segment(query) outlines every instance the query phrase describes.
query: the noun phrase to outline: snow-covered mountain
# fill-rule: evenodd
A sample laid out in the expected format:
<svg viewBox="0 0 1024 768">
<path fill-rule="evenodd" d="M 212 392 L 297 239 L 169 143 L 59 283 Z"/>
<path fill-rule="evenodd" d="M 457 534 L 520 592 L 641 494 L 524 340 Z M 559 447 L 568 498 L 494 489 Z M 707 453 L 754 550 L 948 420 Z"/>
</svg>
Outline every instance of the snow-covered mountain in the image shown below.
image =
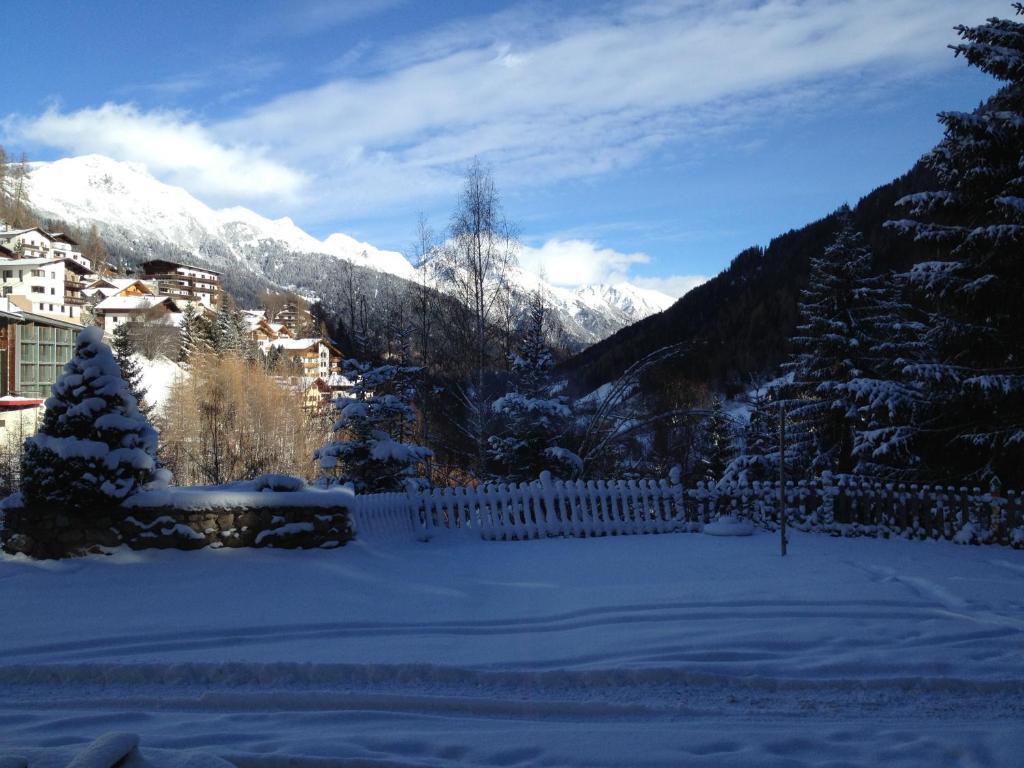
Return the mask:
<svg viewBox="0 0 1024 768">
<path fill-rule="evenodd" d="M 381 249 L 338 232 L 320 240 L 301 229 L 288 217 L 272 220 L 241 206 L 214 210 L 183 189 L 158 181 L 141 165 L 118 161 L 97 154 L 32 164 L 29 189 L 32 204 L 41 214 L 86 228 L 95 223 L 106 239 L 137 251 L 172 249 L 198 255 L 219 270 L 243 270 L 273 279 L 267 264 L 305 254 L 328 256 L 407 279 L 416 278 L 416 270 L 400 252 Z M 673 297 L 626 283 L 586 286 L 573 290 L 552 286 L 530 273 L 517 268 L 511 276 L 512 284 L 525 294 L 539 288 L 548 295 L 564 328 L 580 344 L 594 343 L 625 326 L 669 307 L 674 301 Z"/>
<path fill-rule="evenodd" d="M 288 217 L 271 220 L 243 207 L 213 210 L 181 188 L 159 182 L 139 164 L 116 161 L 100 155 L 87 155 L 45 163 L 33 163 L 30 177 L 30 196 L 33 206 L 42 213 L 80 225 L 97 224 L 105 237 L 171 243 L 186 251 L 218 250 L 244 262 L 250 249 L 272 245 L 295 253 L 317 253 L 333 256 L 367 267 L 409 278 L 414 276 L 415 270 L 402 254 L 377 248 L 342 234 L 334 234 L 322 242 L 302 230 Z"/>
</svg>

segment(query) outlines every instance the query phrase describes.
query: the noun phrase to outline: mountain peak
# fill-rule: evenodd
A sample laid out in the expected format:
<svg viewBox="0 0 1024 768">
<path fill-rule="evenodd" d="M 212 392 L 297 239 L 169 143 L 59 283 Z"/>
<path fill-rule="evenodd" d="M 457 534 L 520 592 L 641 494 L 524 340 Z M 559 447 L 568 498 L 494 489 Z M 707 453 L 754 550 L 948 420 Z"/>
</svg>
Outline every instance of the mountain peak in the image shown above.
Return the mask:
<svg viewBox="0 0 1024 768">
<path fill-rule="evenodd" d="M 105 237 L 137 252 L 165 248 L 194 253 L 218 268 L 265 272 L 267 264 L 280 262 L 280 256 L 322 255 L 403 278 L 415 279 L 417 271 L 400 252 L 382 249 L 340 231 L 320 240 L 302 229 L 287 215 L 273 220 L 242 206 L 214 210 L 181 188 L 159 181 L 142 165 L 94 154 L 31 164 L 30 201 L 41 214 L 82 226 L 97 225 Z M 584 286 L 575 290 L 551 286 L 536 275 L 516 267 L 509 276 L 519 294 L 543 290 L 571 334 L 581 343 L 592 343 L 627 325 L 661 311 L 673 303 L 672 297 L 627 283 Z"/>
</svg>

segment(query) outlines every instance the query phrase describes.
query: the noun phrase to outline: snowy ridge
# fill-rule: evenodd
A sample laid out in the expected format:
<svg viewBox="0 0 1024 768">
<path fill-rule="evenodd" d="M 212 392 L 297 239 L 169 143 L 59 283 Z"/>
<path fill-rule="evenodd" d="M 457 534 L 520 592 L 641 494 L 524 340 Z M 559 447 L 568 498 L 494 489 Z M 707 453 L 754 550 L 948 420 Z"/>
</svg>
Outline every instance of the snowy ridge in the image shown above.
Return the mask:
<svg viewBox="0 0 1024 768">
<path fill-rule="evenodd" d="M 139 164 L 116 161 L 101 155 L 87 155 L 31 165 L 30 192 L 32 203 L 41 213 L 82 225 L 97 224 L 107 234 L 111 229 L 130 239 L 148 239 L 175 244 L 186 250 L 196 251 L 216 245 L 240 262 L 245 260 L 247 249 L 273 244 L 293 252 L 324 254 L 403 277 L 411 277 L 416 271 L 401 253 L 379 249 L 343 234 L 334 234 L 322 242 L 301 229 L 288 217 L 272 220 L 243 207 L 234 207 L 218 210 L 210 208 L 183 189 L 157 181 Z"/>
<path fill-rule="evenodd" d="M 183 189 L 158 181 L 141 165 L 93 154 L 45 163 L 33 163 L 29 186 L 32 205 L 43 215 L 86 227 L 95 224 L 106 238 L 137 249 L 167 246 L 202 255 L 219 269 L 244 269 L 268 277 L 259 265 L 267 257 L 292 254 L 320 254 L 407 279 L 415 279 L 417 271 L 400 252 L 377 248 L 343 233 L 333 233 L 321 241 L 303 230 L 290 218 L 269 219 L 243 206 L 212 209 Z M 587 285 L 574 290 L 551 285 L 529 272 L 517 268 L 508 276 L 512 289 L 524 296 L 537 289 L 545 293 L 567 334 L 579 344 L 590 344 L 605 338 L 621 328 L 667 308 L 675 301 L 671 296 L 622 282 L 611 285 Z"/>
</svg>

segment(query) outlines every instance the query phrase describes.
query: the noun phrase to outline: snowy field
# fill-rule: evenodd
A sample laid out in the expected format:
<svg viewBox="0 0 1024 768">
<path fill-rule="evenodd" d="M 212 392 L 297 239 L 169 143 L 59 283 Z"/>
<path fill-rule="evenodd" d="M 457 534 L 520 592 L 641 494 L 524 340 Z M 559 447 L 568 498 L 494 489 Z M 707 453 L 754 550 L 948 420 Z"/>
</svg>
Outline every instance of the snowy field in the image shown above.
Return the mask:
<svg viewBox="0 0 1024 768">
<path fill-rule="evenodd" d="M 112 730 L 137 733 L 150 759 L 194 749 L 244 765 L 467 766 L 1020 766 L 1024 758 L 1024 551 L 794 534 L 789 558 L 780 559 L 775 535 L 729 538 L 681 534 L 600 539 L 511 542 L 354 543 L 340 550 L 311 552 L 251 550 L 124 553 L 56 563 L 1 559 L 0 755 L 21 754 L 39 765 L 61 765 L 90 739 Z"/>
</svg>

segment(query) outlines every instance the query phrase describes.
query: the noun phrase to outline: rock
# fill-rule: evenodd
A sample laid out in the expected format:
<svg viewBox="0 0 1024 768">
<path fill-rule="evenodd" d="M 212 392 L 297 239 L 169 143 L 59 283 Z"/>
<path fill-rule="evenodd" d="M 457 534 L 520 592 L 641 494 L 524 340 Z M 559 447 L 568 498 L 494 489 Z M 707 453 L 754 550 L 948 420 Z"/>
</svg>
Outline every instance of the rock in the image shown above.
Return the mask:
<svg viewBox="0 0 1024 768">
<path fill-rule="evenodd" d="M 31 556 L 36 548 L 34 540 L 29 536 L 19 533 L 15 533 L 8 538 L 5 545 L 5 551 L 14 554 L 20 553 Z"/>
</svg>

